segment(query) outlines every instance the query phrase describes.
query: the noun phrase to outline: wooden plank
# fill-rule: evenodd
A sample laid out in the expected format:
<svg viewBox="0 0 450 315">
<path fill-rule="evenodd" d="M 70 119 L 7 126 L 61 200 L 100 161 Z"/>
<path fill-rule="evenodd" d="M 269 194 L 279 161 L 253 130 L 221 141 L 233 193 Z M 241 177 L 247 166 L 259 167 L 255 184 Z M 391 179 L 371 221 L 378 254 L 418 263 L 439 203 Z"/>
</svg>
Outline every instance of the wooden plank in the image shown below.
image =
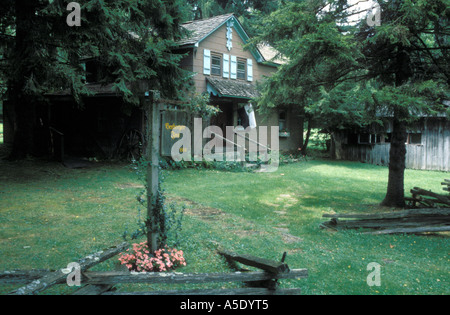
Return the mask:
<svg viewBox="0 0 450 315">
<path fill-rule="evenodd" d="M 72 293 L 71 295 L 80 296 L 93 296 L 100 295 L 107 292 L 113 288 L 113 286 L 111 285 L 87 285 L 83 287 Z"/>
<path fill-rule="evenodd" d="M 327 218 L 344 219 L 342 218 L 351 219 L 393 219 L 413 217 L 422 216 L 450 216 L 450 208 L 444 208 L 440 209 L 432 208 L 428 208 L 426 209 L 415 209 L 411 210 L 394 212 L 374 214 L 324 214 L 323 217 Z"/>
<path fill-rule="evenodd" d="M 65 283 L 67 276 L 61 269 L 56 271 L 45 275 L 43 277 L 33 281 L 33 282 L 26 286 L 20 288 L 10 293 L 10 294 L 21 295 L 33 295 L 43 291 L 56 284 Z M 112 248 L 92 254 L 78 261 L 80 268 L 82 272 L 120 253 L 130 246 L 128 243 L 124 243 Z"/>
<path fill-rule="evenodd" d="M 416 233 L 437 232 L 441 232 L 450 231 L 450 225 L 446 226 L 442 226 L 438 227 L 434 226 L 428 226 L 416 228 L 405 228 L 391 229 L 365 233 L 366 234 L 378 235 L 393 234 L 397 234 Z"/>
<path fill-rule="evenodd" d="M 135 283 L 169 284 L 187 284 L 198 283 L 221 282 L 236 282 L 261 281 L 275 279 L 298 279 L 308 277 L 308 269 L 296 269 L 289 272 L 276 274 L 276 275 L 265 272 L 245 272 L 223 273 L 188 274 L 178 273 L 146 273 L 112 272 L 89 272 L 83 273 L 82 282 L 84 284 L 93 284 L 97 285 L 102 284 Z"/>
<path fill-rule="evenodd" d="M 31 270 L 27 271 L 21 270 L 15 270 L 13 271 L 6 271 L 0 272 L 0 284 L 27 284 L 44 276 L 49 273 L 53 272 L 54 271 L 46 270 Z"/>
<path fill-rule="evenodd" d="M 245 265 L 258 268 L 268 272 L 275 273 L 280 273 L 289 271 L 288 265 L 282 262 L 278 262 L 257 257 L 249 255 L 240 255 L 230 252 L 221 250 L 223 251 L 218 251 L 219 254 L 223 256 L 228 260 L 230 260 L 241 263 Z"/>
<path fill-rule="evenodd" d="M 446 196 L 437 194 L 432 192 L 433 191 L 428 191 L 417 187 L 413 187 L 415 188 L 411 190 L 411 193 L 414 195 L 419 195 L 431 197 L 437 199 L 438 202 L 441 203 L 448 205 L 450 205 L 450 198 Z"/>
<path fill-rule="evenodd" d="M 282 289 L 272 290 L 264 288 L 237 288 L 235 289 L 208 289 L 186 290 L 171 290 L 159 291 L 137 292 L 107 292 L 101 295 L 107 295 L 134 296 L 138 296 L 161 295 L 199 295 L 204 296 L 213 295 L 228 296 L 251 295 L 300 295 L 302 290 L 298 288 Z"/>
<path fill-rule="evenodd" d="M 436 225 L 440 225 L 444 224 L 448 222 L 450 225 L 450 222 L 443 219 L 430 218 L 424 219 L 420 218 L 420 220 L 414 220 L 410 221 L 406 220 L 361 220 L 339 221 L 336 225 L 330 224 L 332 228 L 341 229 L 357 229 L 362 228 L 364 229 L 368 228 L 372 229 L 393 228 L 409 227 L 410 228 L 416 227 Z M 327 223 L 323 223 L 323 225 L 327 226 Z"/>
</svg>

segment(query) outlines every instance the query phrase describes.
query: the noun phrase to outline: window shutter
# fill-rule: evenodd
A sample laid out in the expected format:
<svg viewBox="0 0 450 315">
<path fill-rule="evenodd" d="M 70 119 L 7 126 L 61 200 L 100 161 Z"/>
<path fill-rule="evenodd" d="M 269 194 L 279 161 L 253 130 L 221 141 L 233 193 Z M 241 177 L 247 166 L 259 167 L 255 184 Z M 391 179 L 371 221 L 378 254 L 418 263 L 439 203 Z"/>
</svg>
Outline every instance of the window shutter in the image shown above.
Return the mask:
<svg viewBox="0 0 450 315">
<path fill-rule="evenodd" d="M 224 54 L 223 57 L 223 77 L 225 78 L 229 78 L 230 76 L 230 55 L 226 54 Z"/>
<path fill-rule="evenodd" d="M 231 79 L 237 79 L 237 57 L 235 56 L 231 56 Z"/>
<path fill-rule="evenodd" d="M 253 63 L 252 59 L 248 59 L 247 62 L 247 80 L 249 81 L 253 81 Z"/>
<path fill-rule="evenodd" d="M 210 75 L 211 73 L 211 51 L 206 49 L 204 51 L 204 64 L 203 68 L 205 76 L 206 75 Z"/>
</svg>

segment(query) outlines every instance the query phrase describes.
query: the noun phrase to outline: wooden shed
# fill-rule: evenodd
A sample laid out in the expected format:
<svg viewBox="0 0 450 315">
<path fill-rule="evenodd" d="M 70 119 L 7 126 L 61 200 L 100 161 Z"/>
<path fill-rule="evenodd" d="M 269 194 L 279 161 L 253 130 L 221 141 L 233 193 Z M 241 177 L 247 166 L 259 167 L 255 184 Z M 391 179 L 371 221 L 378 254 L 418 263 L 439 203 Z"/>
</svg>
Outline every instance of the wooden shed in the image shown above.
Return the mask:
<svg viewBox="0 0 450 315">
<path fill-rule="evenodd" d="M 435 117 L 423 117 L 408 130 L 406 146 L 407 151 L 406 156 L 406 168 L 410 169 L 444 171 L 450 171 L 450 122 L 444 113 Z M 332 137 L 331 156 L 340 160 L 360 161 L 361 162 L 384 166 L 389 166 L 390 140 L 392 128 L 392 124 L 390 123 L 383 129 L 373 127 L 361 130 L 349 130 L 334 132 Z"/>
</svg>

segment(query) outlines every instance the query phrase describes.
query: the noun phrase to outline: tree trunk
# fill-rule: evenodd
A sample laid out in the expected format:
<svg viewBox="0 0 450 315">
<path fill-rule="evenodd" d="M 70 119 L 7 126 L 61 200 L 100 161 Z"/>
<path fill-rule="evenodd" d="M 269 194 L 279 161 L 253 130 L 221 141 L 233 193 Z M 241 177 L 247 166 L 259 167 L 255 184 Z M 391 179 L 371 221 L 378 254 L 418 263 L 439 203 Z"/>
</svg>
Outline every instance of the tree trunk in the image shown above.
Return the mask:
<svg viewBox="0 0 450 315">
<path fill-rule="evenodd" d="M 313 118 L 309 117 L 308 122 L 308 127 L 305 139 L 304 138 L 304 142 L 301 148 L 300 153 L 304 156 L 305 156 L 307 155 L 307 151 L 311 134 L 312 128 L 312 119 Z"/>
<path fill-rule="evenodd" d="M 23 159 L 34 153 L 35 145 L 35 136 L 34 138 L 36 123 L 36 115 L 34 102 L 26 97 L 20 97 L 19 94 L 12 103 L 14 108 L 15 113 L 14 132 L 12 150 L 9 158 L 12 160 L 16 160 Z"/>
<path fill-rule="evenodd" d="M 392 207 L 405 207 L 404 178 L 406 154 L 407 128 L 406 130 L 406 124 L 398 119 L 398 114 L 396 114 L 394 118 L 393 128 L 390 152 L 389 174 L 387 192 L 386 197 L 380 205 Z"/>
<path fill-rule="evenodd" d="M 403 208 L 406 206 L 404 188 L 404 178 L 406 154 L 407 130 L 405 119 L 410 116 L 409 109 L 402 105 L 396 104 L 396 108 L 394 109 L 393 126 L 391 145 L 390 154 L 389 173 L 387 193 L 382 205 L 384 206 L 399 207 Z M 398 52 L 396 59 L 395 86 L 398 87 L 402 86 L 412 75 L 410 57 L 404 46 L 400 44 L 398 48 Z"/>
<path fill-rule="evenodd" d="M 15 5 L 16 23 L 15 47 L 11 58 L 14 59 L 13 65 L 15 70 L 13 76 L 9 78 L 9 97 L 15 113 L 14 131 L 12 151 L 10 155 L 10 159 L 22 159 L 33 152 L 34 146 L 34 134 L 36 123 L 36 119 L 35 104 L 33 98 L 25 93 L 27 82 L 33 76 L 34 68 L 32 59 L 33 49 L 33 44 L 29 42 L 29 32 L 35 18 L 36 2 L 27 0 L 17 0 Z"/>
</svg>

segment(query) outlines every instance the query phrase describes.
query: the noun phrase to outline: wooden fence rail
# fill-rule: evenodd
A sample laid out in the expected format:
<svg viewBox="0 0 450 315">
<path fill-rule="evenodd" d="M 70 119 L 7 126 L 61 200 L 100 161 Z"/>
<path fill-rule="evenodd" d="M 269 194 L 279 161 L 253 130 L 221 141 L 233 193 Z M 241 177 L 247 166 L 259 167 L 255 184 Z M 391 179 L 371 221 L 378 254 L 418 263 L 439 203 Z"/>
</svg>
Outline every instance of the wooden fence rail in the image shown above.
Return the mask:
<svg viewBox="0 0 450 315">
<path fill-rule="evenodd" d="M 63 272 L 63 269 L 55 271 L 46 274 L 40 278 L 35 280 L 29 284 L 14 291 L 9 294 L 17 295 L 33 295 L 43 291 L 49 288 L 54 285 L 64 283 L 67 278 L 67 274 Z M 129 247 L 129 243 L 123 243 L 118 246 L 109 249 L 95 253 L 84 258 L 78 261 L 80 267 L 81 273 L 96 265 L 109 259 L 110 258 L 115 256 Z"/>
<path fill-rule="evenodd" d="M 226 251 L 217 252 L 230 262 L 242 264 L 260 269 L 260 271 L 250 271 L 246 269 L 238 269 L 242 271 L 226 273 L 190 273 L 168 272 L 161 273 L 149 272 L 97 271 L 87 271 L 92 267 L 113 257 L 124 251 L 129 247 L 129 243 L 123 243 L 117 246 L 88 256 L 78 261 L 81 275 L 81 287 L 71 294 L 76 295 L 260 295 L 299 295 L 301 290 L 297 288 L 289 289 L 278 289 L 278 279 L 300 279 L 308 277 L 308 269 L 289 269 L 288 265 L 284 263 L 285 254 L 281 262 L 274 261 L 248 255 L 240 255 Z M 66 284 L 68 274 L 64 269 L 52 271 L 48 270 L 14 271 L 0 272 L 0 284 L 27 284 L 9 294 L 13 295 L 35 295 L 55 285 Z M 136 292 L 117 292 L 113 290 L 115 284 L 134 284 L 138 283 L 151 284 L 195 284 L 218 283 L 216 282 L 231 283 L 229 282 L 244 283 L 247 287 L 225 289 L 166 290 L 162 291 Z"/>
<path fill-rule="evenodd" d="M 246 272 L 220 273 L 178 273 L 174 272 L 168 273 L 156 273 L 152 272 L 146 273 L 141 272 L 137 273 L 129 272 L 87 272 L 83 274 L 82 284 L 92 284 L 96 285 L 105 284 L 134 283 L 169 284 L 195 284 L 202 283 L 225 282 L 249 282 L 270 280 L 277 279 L 296 279 L 305 278 L 309 275 L 306 269 L 296 269 L 284 273 L 272 274 L 264 271 Z"/>
</svg>

